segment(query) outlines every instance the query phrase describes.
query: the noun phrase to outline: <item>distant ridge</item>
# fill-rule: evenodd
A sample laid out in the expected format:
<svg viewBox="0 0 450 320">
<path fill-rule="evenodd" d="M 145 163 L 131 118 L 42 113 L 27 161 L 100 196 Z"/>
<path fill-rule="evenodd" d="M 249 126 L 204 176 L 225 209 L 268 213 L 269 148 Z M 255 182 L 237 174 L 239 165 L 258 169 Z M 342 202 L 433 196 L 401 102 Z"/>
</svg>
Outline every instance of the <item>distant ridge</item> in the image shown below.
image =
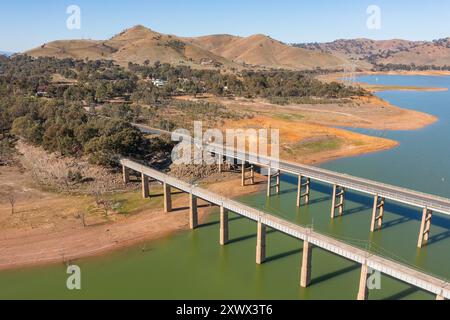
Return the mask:
<svg viewBox="0 0 450 320">
<path fill-rule="evenodd" d="M 15 53 L 3 51 L 0 51 L 0 55 L 6 56 L 9 57 L 13 55 Z"/>
<path fill-rule="evenodd" d="M 402 64 L 409 65 L 414 64 L 417 66 L 436 66 L 441 67 L 446 66 L 450 66 L 450 38 L 446 38 L 432 41 L 411 41 L 399 39 L 385 40 L 377 41 L 364 38 L 360 39 L 347 40 L 343 39 L 325 43 L 317 43 L 295 44 L 296 47 L 334 55 L 347 58 L 360 63 L 364 62 L 371 65 L 376 64 Z"/>
</svg>

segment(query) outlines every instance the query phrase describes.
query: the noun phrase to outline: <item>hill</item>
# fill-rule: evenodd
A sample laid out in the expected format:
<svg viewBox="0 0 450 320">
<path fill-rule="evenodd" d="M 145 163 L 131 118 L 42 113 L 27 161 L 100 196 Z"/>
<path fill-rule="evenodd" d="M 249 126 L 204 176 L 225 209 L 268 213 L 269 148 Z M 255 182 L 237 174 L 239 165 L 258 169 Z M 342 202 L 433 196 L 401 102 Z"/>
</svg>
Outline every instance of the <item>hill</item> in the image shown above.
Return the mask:
<svg viewBox="0 0 450 320">
<path fill-rule="evenodd" d="M 201 47 L 214 53 L 237 63 L 268 68 L 280 68 L 300 70 L 303 69 L 313 69 L 318 67 L 325 68 L 339 68 L 344 62 L 342 59 L 329 54 L 306 49 L 298 48 L 288 45 L 264 35 L 259 34 L 244 38 L 228 35 L 215 35 L 189 39 L 191 43 L 195 43 Z"/>
<path fill-rule="evenodd" d="M 431 41 L 411 41 L 398 39 L 377 41 L 368 39 L 338 40 L 327 43 L 317 43 L 295 44 L 296 47 L 312 50 L 319 52 L 332 54 L 338 56 L 345 57 L 357 63 L 365 63 L 372 66 L 377 65 L 395 64 L 400 65 L 432 66 L 439 67 L 450 66 L 450 38 Z"/>
<path fill-rule="evenodd" d="M 147 61 L 153 63 L 157 61 L 177 65 L 188 65 L 194 67 L 202 67 L 204 68 L 218 66 L 232 67 L 237 68 L 237 65 L 225 59 L 199 47 L 194 44 L 185 41 L 175 36 L 158 33 L 146 28 L 142 26 L 136 26 L 122 32 L 108 40 L 103 41 L 93 40 L 72 40 L 54 41 L 24 53 L 36 57 L 43 56 L 50 56 L 58 58 L 92 59 L 110 59 L 122 64 L 126 64 L 130 62 L 142 64 Z"/>
<path fill-rule="evenodd" d="M 281 68 L 298 70 L 302 69 L 327 68 L 335 68 L 343 63 L 342 59 L 333 56 L 329 54 L 293 47 L 263 35 L 257 35 L 245 38 L 228 35 L 209 36 L 194 38 L 183 38 L 172 35 L 168 35 L 156 32 L 142 26 L 136 26 L 122 32 L 108 40 L 103 41 L 93 40 L 75 40 L 55 41 L 30 50 L 25 53 L 35 57 L 44 56 L 50 56 L 59 58 L 92 59 L 111 59 L 123 64 L 130 62 L 142 64 L 147 61 L 151 63 L 158 61 L 175 65 L 186 65 L 196 68 L 218 68 L 239 69 L 250 66 L 269 68 Z"/>
</svg>

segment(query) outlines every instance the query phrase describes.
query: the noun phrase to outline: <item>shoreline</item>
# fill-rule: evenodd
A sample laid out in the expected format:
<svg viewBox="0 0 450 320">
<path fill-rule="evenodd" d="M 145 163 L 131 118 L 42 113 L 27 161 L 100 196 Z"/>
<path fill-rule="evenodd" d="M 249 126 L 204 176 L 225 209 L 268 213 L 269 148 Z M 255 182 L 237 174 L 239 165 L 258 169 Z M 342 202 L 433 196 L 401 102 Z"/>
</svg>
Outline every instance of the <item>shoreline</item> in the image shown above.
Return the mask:
<svg viewBox="0 0 450 320">
<path fill-rule="evenodd" d="M 101 256 L 151 241 L 162 239 L 182 231 L 188 231 L 188 209 L 186 209 L 187 195 L 174 198 L 174 208 L 182 207 L 171 214 L 164 214 L 162 209 L 144 209 L 124 219 L 84 228 L 69 228 L 51 233 L 45 230 L 45 226 L 37 226 L 38 231 L 24 228 L 15 233 L 7 233 L 0 238 L 0 271 L 17 270 L 34 267 L 55 265 L 59 263 L 67 263 L 71 261 Z M 301 163 L 312 165 L 317 165 L 343 158 L 354 157 L 389 150 L 398 146 L 399 142 L 382 138 L 367 136 L 366 145 L 359 148 L 354 146 L 333 150 L 327 150 L 315 154 L 310 158 L 303 158 Z M 205 185 L 206 188 L 232 198 L 241 195 L 249 195 L 259 192 L 264 188 L 265 178 L 257 175 L 256 183 L 263 182 L 254 186 L 240 187 L 240 178 L 231 177 L 227 180 L 224 176 L 209 180 L 216 182 Z M 377 103 L 383 103 L 383 108 L 390 108 L 400 112 L 400 117 L 414 114 L 423 115 L 422 121 L 418 121 L 411 127 L 411 123 L 403 130 L 416 130 L 430 125 L 437 121 L 436 117 L 411 110 L 400 108 L 380 99 Z M 325 128 L 336 134 L 342 135 L 342 131 L 347 132 L 348 141 L 362 135 L 342 129 L 329 127 L 333 124 L 315 124 L 313 120 L 312 131 Z M 210 215 L 212 211 L 211 207 L 199 208 L 199 221 L 204 222 Z M 335 114 L 318 106 L 313 106 L 320 112 L 331 114 L 333 119 L 346 114 L 341 110 Z M 367 123 L 367 128 L 377 130 L 373 123 Z M 284 160 L 296 162 L 293 158 L 282 156 Z M 281 111 L 295 106 L 279 106 Z M 394 127 L 393 121 L 384 125 Z M 298 122 L 293 122 L 294 127 L 298 128 Z M 349 124 L 355 124 L 354 118 Z M 356 126 L 364 128 L 364 124 Z M 54 195 L 59 198 L 63 195 Z M 279 126 L 283 128 L 281 121 Z"/>
<path fill-rule="evenodd" d="M 369 84 L 362 82 L 355 82 L 355 84 L 360 86 L 365 89 L 373 93 L 377 92 L 388 91 L 406 91 L 429 92 L 444 92 L 449 90 L 448 88 L 438 87 L 427 87 L 413 86 L 391 85 L 381 85 Z M 379 76 L 387 75 L 410 76 L 438 76 L 442 77 L 446 76 L 450 76 L 450 71 L 389 71 L 385 72 L 377 71 L 364 71 L 362 72 L 356 72 L 354 77 L 381 75 Z M 317 77 L 323 81 L 329 81 L 327 82 L 336 81 L 342 83 L 343 73 L 334 73 L 326 75 Z"/>
<path fill-rule="evenodd" d="M 188 202 L 188 196 L 184 194 L 173 199 L 174 210 L 170 213 L 164 213 L 162 208 L 158 209 L 144 210 L 133 215 L 124 220 L 86 227 L 81 229 L 71 229 L 49 233 L 44 230 L 36 234 L 31 234 L 25 230 L 16 234 L 0 238 L 0 271 L 8 271 L 57 265 L 62 263 L 67 265 L 77 260 L 87 259 L 101 256 L 152 241 L 160 240 L 180 232 L 189 231 L 189 209 L 185 207 Z M 255 186 L 240 187 L 240 179 L 235 177 L 216 183 L 211 183 L 204 186 L 209 190 L 219 192 L 231 197 L 253 194 L 262 190 L 261 182 L 266 180 L 257 174 Z M 213 207 L 203 201 L 199 201 L 199 223 L 205 222 L 212 213 Z M 163 230 L 158 227 L 162 224 L 166 226 Z"/>
</svg>

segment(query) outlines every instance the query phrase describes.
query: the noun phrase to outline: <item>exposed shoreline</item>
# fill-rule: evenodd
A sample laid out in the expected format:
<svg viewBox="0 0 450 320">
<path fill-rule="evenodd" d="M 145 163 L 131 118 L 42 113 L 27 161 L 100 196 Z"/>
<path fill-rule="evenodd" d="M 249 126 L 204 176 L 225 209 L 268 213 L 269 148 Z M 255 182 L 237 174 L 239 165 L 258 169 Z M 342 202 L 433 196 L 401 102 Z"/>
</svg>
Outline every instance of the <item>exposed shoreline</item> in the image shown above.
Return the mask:
<svg viewBox="0 0 450 320">
<path fill-rule="evenodd" d="M 164 214 L 159 203 L 155 202 L 155 208 L 142 210 L 126 219 L 85 228 L 73 226 L 52 232 L 44 225 L 30 229 L 10 230 L 1 234 L 0 241 L 0 270 L 7 270 L 49 265 L 60 263 L 67 263 L 77 260 L 102 255 L 150 241 L 161 239 L 179 232 L 188 230 L 187 196 L 175 196 L 174 207 L 184 208 L 169 214 Z M 326 134 L 336 135 L 347 141 L 365 141 L 365 146 L 351 145 L 335 150 L 326 150 L 309 157 L 298 159 L 285 154 L 282 159 L 315 165 L 341 158 L 350 157 L 389 150 L 398 146 L 399 142 L 382 138 L 366 136 L 330 126 L 336 125 L 336 119 L 340 119 L 339 125 L 351 127 L 387 130 L 416 130 L 427 126 L 437 121 L 437 117 L 397 107 L 381 100 L 359 102 L 364 103 L 372 102 L 380 106 L 379 112 L 390 110 L 384 115 L 385 121 L 373 122 L 361 115 L 349 114 L 343 106 L 338 111 L 322 106 L 279 106 L 279 112 L 301 112 L 308 122 L 292 122 L 292 128 L 287 128 L 286 138 L 294 141 L 303 137 L 295 134 L 301 124 L 308 130 L 315 133 L 322 130 Z M 210 190 L 221 193 L 228 197 L 252 194 L 261 190 L 264 186 L 265 179 L 258 175 L 257 182 L 263 182 L 254 186 L 242 188 L 238 177 L 221 177 L 215 178 L 218 182 L 206 185 Z M 210 207 L 200 208 L 200 221 L 205 221 L 211 212 Z M 7 211 L 7 204 L 0 202 L 0 214 Z M 264 111 L 274 107 L 257 101 Z M 256 120 L 260 123 L 268 120 L 264 116 Z M 281 121 L 277 125 L 282 128 L 287 124 Z M 55 198 L 64 199 L 64 196 L 55 194 Z"/>
</svg>

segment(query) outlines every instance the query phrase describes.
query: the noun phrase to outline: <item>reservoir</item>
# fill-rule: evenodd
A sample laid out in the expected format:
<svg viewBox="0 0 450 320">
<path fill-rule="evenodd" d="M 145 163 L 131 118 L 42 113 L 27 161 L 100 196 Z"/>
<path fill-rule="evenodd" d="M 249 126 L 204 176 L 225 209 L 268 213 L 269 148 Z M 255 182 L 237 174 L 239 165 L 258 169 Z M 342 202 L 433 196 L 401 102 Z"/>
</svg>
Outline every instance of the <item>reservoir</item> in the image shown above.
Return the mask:
<svg viewBox="0 0 450 320">
<path fill-rule="evenodd" d="M 360 266 L 319 249 L 314 249 L 311 287 L 304 289 L 299 287 L 299 279 L 302 243 L 278 232 L 269 232 L 267 238 L 267 262 L 261 266 L 255 265 L 256 224 L 238 216 L 231 215 L 230 228 L 230 243 L 224 247 L 219 247 L 219 216 L 213 213 L 208 223 L 192 232 L 185 232 L 101 257 L 76 261 L 82 271 L 82 291 L 69 291 L 66 287 L 66 266 L 61 264 L 52 266 L 0 272 L 0 299 L 348 299 L 355 300 L 358 290 Z M 383 231 L 372 234 L 369 231 L 373 199 L 355 192 L 348 192 L 345 216 L 330 221 L 331 187 L 312 182 L 311 205 L 299 209 L 295 207 L 297 178 L 283 175 L 281 195 L 266 199 L 265 192 L 238 199 L 245 203 L 357 246 L 443 278 L 450 279 L 450 217 L 438 214 L 434 216 L 429 245 L 422 249 L 416 248 L 422 211 L 395 203 L 387 202 Z M 370 135 L 386 137 L 400 142 L 399 147 L 388 151 L 339 160 L 324 164 L 324 168 L 409 188 L 450 198 L 450 92 L 387 91 L 376 94 L 395 105 L 432 114 L 439 118 L 438 122 L 424 129 L 413 131 L 392 131 L 356 130 Z M 435 299 L 431 295 L 382 275 L 381 287 L 370 291 L 370 299 Z M 360 82 L 390 85 L 437 87 L 450 88 L 450 77 L 404 76 L 368 76 L 359 78 Z"/>
</svg>

